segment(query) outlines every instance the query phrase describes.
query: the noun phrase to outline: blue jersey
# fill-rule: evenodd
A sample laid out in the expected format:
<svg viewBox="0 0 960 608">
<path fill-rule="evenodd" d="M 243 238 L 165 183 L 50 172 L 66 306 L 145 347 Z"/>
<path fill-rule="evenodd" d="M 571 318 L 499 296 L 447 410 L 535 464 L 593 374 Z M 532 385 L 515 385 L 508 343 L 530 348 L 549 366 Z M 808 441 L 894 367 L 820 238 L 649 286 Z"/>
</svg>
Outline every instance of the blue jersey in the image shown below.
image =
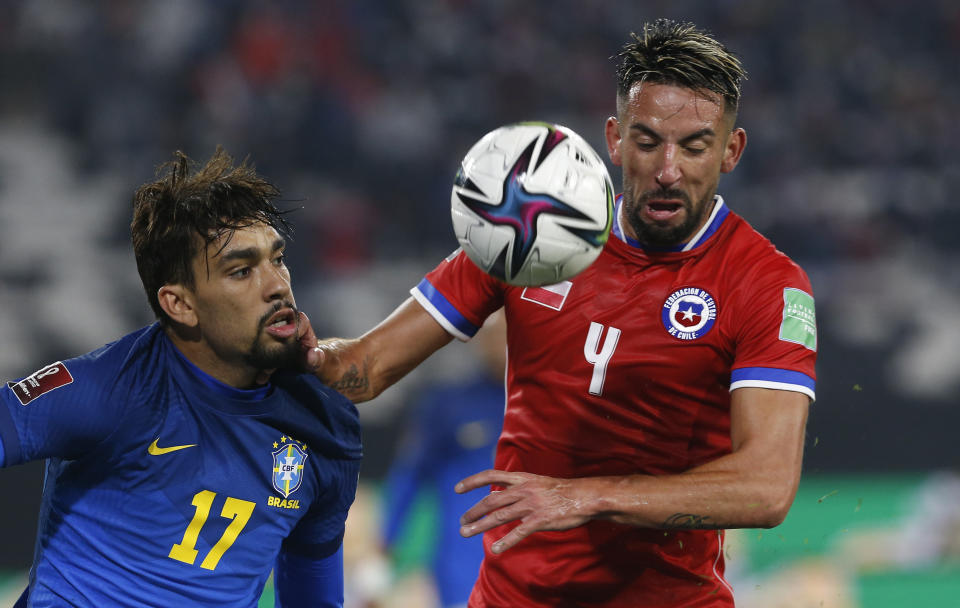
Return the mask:
<svg viewBox="0 0 960 608">
<path fill-rule="evenodd" d="M 0 424 L 5 466 L 47 457 L 48 461 L 35 557 L 30 576 L 30 606 L 172 606 L 203 605 L 256 606 L 266 579 L 277 560 L 318 559 L 336 555 L 341 545 L 347 511 L 355 496 L 361 451 L 358 415 L 352 403 L 311 376 L 278 372 L 263 389 L 244 391 L 224 385 L 190 364 L 155 323 L 89 354 L 43 368 L 27 378 L 0 389 Z"/>
<path fill-rule="evenodd" d="M 414 499 L 421 488 L 430 487 L 437 489 L 439 515 L 436 527 L 438 534 L 433 563 L 433 575 L 442 606 L 465 605 L 476 580 L 484 553 L 481 535 L 464 539 L 459 532 L 459 517 L 479 500 L 475 494 L 458 494 L 453 491 L 455 484 L 463 478 L 493 466 L 496 443 L 501 431 L 504 416 L 505 390 L 503 380 L 498 382 L 485 377 L 477 377 L 471 381 L 434 387 L 425 392 L 417 407 L 413 423 L 402 443 L 397 459 L 388 476 L 385 530 L 385 541 L 388 546 L 395 543 Z"/>
</svg>

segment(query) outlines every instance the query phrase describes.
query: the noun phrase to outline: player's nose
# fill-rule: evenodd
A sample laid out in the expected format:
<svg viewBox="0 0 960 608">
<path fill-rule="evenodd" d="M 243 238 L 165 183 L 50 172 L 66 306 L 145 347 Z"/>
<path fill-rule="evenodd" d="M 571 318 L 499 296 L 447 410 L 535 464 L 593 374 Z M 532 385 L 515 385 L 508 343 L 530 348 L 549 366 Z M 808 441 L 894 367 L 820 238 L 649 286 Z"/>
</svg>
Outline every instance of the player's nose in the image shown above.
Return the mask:
<svg viewBox="0 0 960 608">
<path fill-rule="evenodd" d="M 266 271 L 263 289 L 265 300 L 270 301 L 281 299 L 289 299 L 292 293 L 289 276 L 283 269 L 272 266 Z"/>
<path fill-rule="evenodd" d="M 675 145 L 666 145 L 659 161 L 655 178 L 659 186 L 666 189 L 676 184 L 681 179 L 681 174 L 677 156 L 678 151 Z"/>
</svg>

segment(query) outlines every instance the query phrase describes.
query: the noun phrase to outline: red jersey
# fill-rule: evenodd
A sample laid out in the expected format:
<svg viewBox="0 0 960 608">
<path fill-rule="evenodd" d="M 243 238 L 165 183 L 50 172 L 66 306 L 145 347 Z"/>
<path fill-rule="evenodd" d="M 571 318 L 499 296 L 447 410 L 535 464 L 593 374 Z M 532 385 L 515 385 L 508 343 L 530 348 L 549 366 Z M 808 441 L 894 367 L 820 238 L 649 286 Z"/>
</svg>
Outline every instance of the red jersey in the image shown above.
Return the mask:
<svg viewBox="0 0 960 608">
<path fill-rule="evenodd" d="M 649 251 L 624 236 L 619 226 L 594 264 L 568 282 L 540 288 L 510 286 L 483 273 L 460 251 L 449 257 L 411 291 L 415 298 L 454 336 L 468 340 L 492 311 L 504 305 L 508 330 L 507 405 L 495 468 L 565 478 L 641 474 L 677 474 L 730 453 L 730 391 L 742 387 L 761 387 L 802 392 L 814 399 L 816 332 L 812 292 L 805 272 L 717 199 L 710 220 L 700 233 L 676 251 Z M 585 606 L 620 607 L 733 606 L 732 590 L 723 577 L 723 531 L 646 529 L 601 520 L 569 530 L 536 532 L 501 555 L 491 554 L 488 546 L 518 522 L 496 528 L 485 535 L 486 554 L 469 607 Z"/>
</svg>

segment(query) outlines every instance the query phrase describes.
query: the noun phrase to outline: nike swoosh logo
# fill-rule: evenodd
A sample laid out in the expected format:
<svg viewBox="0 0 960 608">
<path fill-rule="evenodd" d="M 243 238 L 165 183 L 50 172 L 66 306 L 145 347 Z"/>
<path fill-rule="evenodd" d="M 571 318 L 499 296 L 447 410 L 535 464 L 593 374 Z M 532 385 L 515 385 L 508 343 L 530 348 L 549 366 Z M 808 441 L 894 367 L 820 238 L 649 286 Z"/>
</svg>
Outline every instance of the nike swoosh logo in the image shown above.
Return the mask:
<svg viewBox="0 0 960 608">
<path fill-rule="evenodd" d="M 196 447 L 197 444 L 182 445 L 165 447 L 158 447 L 157 443 L 159 439 L 159 437 L 152 442 L 148 448 L 148 454 L 156 456 L 162 455 L 187 448 Z"/>
</svg>

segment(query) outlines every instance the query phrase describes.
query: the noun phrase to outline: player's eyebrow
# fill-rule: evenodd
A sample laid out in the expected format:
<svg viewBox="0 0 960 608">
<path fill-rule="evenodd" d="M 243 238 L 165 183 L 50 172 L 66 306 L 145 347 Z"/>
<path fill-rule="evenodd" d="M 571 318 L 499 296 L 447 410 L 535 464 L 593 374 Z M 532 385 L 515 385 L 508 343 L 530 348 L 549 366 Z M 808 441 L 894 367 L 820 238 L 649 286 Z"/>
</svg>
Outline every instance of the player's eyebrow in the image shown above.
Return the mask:
<svg viewBox="0 0 960 608">
<path fill-rule="evenodd" d="M 254 246 L 244 248 L 231 250 L 219 256 L 218 264 L 221 265 L 238 260 L 248 260 L 257 258 L 260 254 L 259 248 Z M 274 253 L 284 248 L 286 244 L 284 238 L 277 238 L 274 242 L 271 248 L 271 253 Z"/>
<path fill-rule="evenodd" d="M 698 139 L 712 139 L 716 134 L 713 129 L 708 127 L 699 130 L 681 139 L 679 143 L 681 144 L 685 144 Z"/>
<path fill-rule="evenodd" d="M 642 123 L 637 122 L 630 125 L 630 130 L 634 131 L 638 131 L 644 134 L 659 140 L 662 138 L 659 133 L 650 127 Z"/>
<path fill-rule="evenodd" d="M 716 135 L 715 131 L 709 127 L 705 127 L 683 137 L 679 142 L 682 145 L 698 139 L 714 138 Z M 663 137 L 656 131 L 647 125 L 638 122 L 630 125 L 630 129 L 638 131 L 659 141 L 663 141 Z"/>
</svg>

